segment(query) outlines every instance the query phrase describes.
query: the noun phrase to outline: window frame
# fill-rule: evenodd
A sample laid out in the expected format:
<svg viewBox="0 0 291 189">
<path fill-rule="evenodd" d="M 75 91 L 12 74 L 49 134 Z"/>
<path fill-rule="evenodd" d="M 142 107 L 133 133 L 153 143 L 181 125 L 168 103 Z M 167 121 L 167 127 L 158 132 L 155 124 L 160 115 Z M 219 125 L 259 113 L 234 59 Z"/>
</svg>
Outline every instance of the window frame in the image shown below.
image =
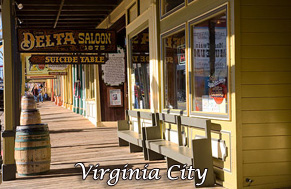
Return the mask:
<svg viewBox="0 0 291 189">
<path fill-rule="evenodd" d="M 162 13 L 162 1 L 164 0 L 159 0 L 159 6 L 160 20 L 161 20 L 177 11 L 183 8 L 184 7 L 186 7 L 186 0 L 183 0 L 185 1 L 171 10 L 163 14 Z"/>
<path fill-rule="evenodd" d="M 197 117 L 214 119 L 219 120 L 230 120 L 231 118 L 231 93 L 230 88 L 231 84 L 230 69 L 231 71 L 230 56 L 230 35 L 229 37 L 230 31 L 230 23 L 228 5 L 226 4 L 209 12 L 201 16 L 195 18 L 189 21 L 188 22 L 188 46 L 189 52 L 188 56 L 189 68 L 189 83 L 190 87 L 189 106 L 190 117 Z M 195 76 L 193 71 L 194 65 L 192 50 L 193 42 L 193 30 L 194 26 L 200 23 L 210 19 L 221 14 L 225 12 L 226 18 L 226 22 L 227 20 L 226 27 L 227 34 L 226 41 L 226 52 L 227 74 L 228 79 L 227 88 L 227 96 L 228 102 L 227 106 L 228 110 L 227 113 L 204 112 L 200 111 L 196 111 L 193 109 L 194 91 L 195 87 L 194 86 L 194 82 Z"/>
<path fill-rule="evenodd" d="M 136 36 L 140 33 L 146 29 L 150 30 L 148 23 L 144 24 L 143 24 L 140 26 L 135 30 L 128 35 L 127 46 L 128 51 L 127 49 L 128 59 L 128 85 L 128 91 L 129 91 L 128 95 L 130 95 L 129 101 L 129 108 L 130 110 L 145 111 L 150 111 L 152 107 L 152 98 L 151 96 L 149 97 L 150 101 L 150 108 L 146 109 L 138 109 L 134 108 L 133 102 L 134 100 L 132 97 L 132 82 L 131 78 L 132 70 L 132 52 L 131 47 L 132 49 L 131 39 Z M 151 82 L 151 74 L 149 71 L 149 79 Z M 149 61 L 149 70 L 151 70 L 151 64 Z M 149 57 L 150 55 L 150 43 L 149 45 Z M 151 91 L 150 93 L 152 95 Z M 151 90 L 151 86 L 150 89 Z"/>
<path fill-rule="evenodd" d="M 95 86 L 94 88 L 95 84 L 95 80 L 94 65 L 86 64 L 88 65 L 84 65 L 85 67 L 85 79 L 86 95 L 86 101 L 91 101 L 95 100 Z M 93 80 L 91 83 L 91 74 L 93 74 Z"/>
<path fill-rule="evenodd" d="M 187 0 L 187 5 L 191 5 L 193 3 L 197 1 L 198 0 Z"/>
<path fill-rule="evenodd" d="M 188 114 L 188 104 L 189 102 L 187 94 L 188 93 L 187 76 L 188 78 L 187 72 L 188 74 L 187 67 L 188 69 L 187 52 L 187 39 L 186 24 L 184 23 L 171 29 L 165 32 L 160 35 L 160 55 L 161 68 L 160 66 L 161 72 L 161 102 L 162 112 L 165 113 L 169 114 L 182 115 L 187 116 Z M 164 38 L 165 38 L 182 31 L 186 32 L 185 33 L 185 65 L 186 73 L 185 77 L 186 95 L 186 108 L 185 110 L 177 109 L 173 109 L 165 108 L 165 86 L 164 79 L 165 75 L 164 68 L 164 55 L 165 55 L 163 42 Z"/>
</svg>

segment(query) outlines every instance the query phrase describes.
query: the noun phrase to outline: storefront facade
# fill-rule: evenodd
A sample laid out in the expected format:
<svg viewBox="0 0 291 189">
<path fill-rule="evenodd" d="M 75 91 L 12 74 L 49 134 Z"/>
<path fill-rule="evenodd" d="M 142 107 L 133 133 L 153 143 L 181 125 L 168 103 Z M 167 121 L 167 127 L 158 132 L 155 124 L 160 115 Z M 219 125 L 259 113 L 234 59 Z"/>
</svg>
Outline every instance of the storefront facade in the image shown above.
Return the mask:
<svg viewBox="0 0 291 189">
<path fill-rule="evenodd" d="M 126 15 L 127 66 L 128 92 L 128 107 L 133 110 L 157 112 L 211 119 L 212 123 L 212 151 L 219 154 L 213 158 L 217 183 L 229 188 L 239 188 L 251 186 L 262 187 L 277 187 L 288 186 L 290 180 L 286 177 L 290 176 L 290 145 L 285 143 L 290 139 L 290 120 L 286 115 L 291 112 L 289 108 L 280 103 L 286 100 L 284 96 L 288 96 L 283 86 L 289 88 L 290 76 L 282 87 L 274 84 L 281 82 L 289 73 L 282 73 L 284 67 L 290 71 L 290 67 L 280 57 L 288 58 L 287 47 L 280 46 L 287 43 L 271 40 L 276 35 L 274 29 L 267 25 L 267 20 L 279 26 L 273 19 L 284 20 L 283 7 L 278 7 L 271 16 L 267 13 L 270 7 L 280 5 L 270 1 L 263 3 L 259 1 L 214 0 L 196 1 L 190 0 L 170 1 L 166 0 L 152 1 L 124 0 L 97 28 L 107 28 L 122 15 Z M 188 140 L 195 137 L 200 131 L 187 131 Z M 272 67 L 269 58 L 282 65 L 281 69 Z M 270 46 L 279 46 L 284 52 L 274 49 Z M 281 153 L 282 157 L 273 157 L 277 153 Z M 288 30 L 281 28 L 279 32 L 284 33 Z M 284 0 L 283 4 L 290 6 L 288 2 Z M 274 80 L 270 78 L 275 78 L 273 71 L 278 77 Z M 274 103 L 268 103 L 272 99 Z M 265 128 L 272 130 L 267 132 Z M 273 51 L 278 53 L 267 53 Z"/>
<path fill-rule="evenodd" d="M 291 70 L 290 61 L 290 27 L 285 27 L 286 23 L 291 21 L 288 11 L 291 5 L 288 0 L 277 2 L 273 1 L 249 0 L 158 0 L 123 0 L 96 29 L 118 28 L 122 40 L 120 53 L 107 57 L 118 57 L 127 62 L 118 68 L 125 74 L 116 85 L 107 85 L 103 76 L 105 68 L 100 65 L 72 65 L 68 66 L 66 75 L 60 75 L 46 81 L 47 92 L 53 100 L 57 96 L 62 106 L 86 117 L 97 126 L 102 126 L 103 121 L 114 121 L 123 119 L 125 109 L 153 112 L 157 112 L 194 117 L 211 119 L 212 125 L 211 131 L 213 160 L 217 183 L 227 188 L 242 188 L 251 186 L 261 188 L 290 187 L 291 167 L 290 160 L 291 155 L 290 102 L 291 81 L 290 74 Z M 197 135 L 202 135 L 202 131 L 193 129 L 183 130 L 185 137 L 185 145 L 190 145 L 189 141 Z M 167 132 L 174 132 L 177 128 L 173 125 Z M 22 65 L 25 65 L 26 57 L 22 56 Z M 23 73 L 22 84 L 26 80 Z M 115 102 L 110 101 L 111 94 Z M 21 66 L 24 74 L 25 66 Z M 123 23 L 119 27 L 117 23 Z"/>
</svg>

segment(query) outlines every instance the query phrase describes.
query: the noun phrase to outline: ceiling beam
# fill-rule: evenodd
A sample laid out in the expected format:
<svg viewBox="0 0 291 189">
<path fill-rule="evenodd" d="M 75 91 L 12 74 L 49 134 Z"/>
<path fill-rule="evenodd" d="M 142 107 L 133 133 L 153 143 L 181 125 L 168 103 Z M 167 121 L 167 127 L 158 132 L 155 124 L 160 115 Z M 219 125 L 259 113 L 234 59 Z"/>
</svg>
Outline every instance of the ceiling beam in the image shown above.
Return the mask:
<svg viewBox="0 0 291 189">
<path fill-rule="evenodd" d="M 69 21 L 78 21 L 85 20 L 83 21 L 90 20 L 103 20 L 104 17 L 87 17 L 79 18 L 81 17 L 70 18 L 66 17 L 64 18 L 60 16 L 59 21 L 64 21 L 68 20 Z M 49 18 L 51 17 L 45 18 L 41 18 L 37 17 L 33 18 L 29 17 L 31 18 L 24 18 L 26 17 L 22 18 L 20 17 L 21 20 L 26 21 L 55 21 L 55 18 Z"/>
<path fill-rule="evenodd" d="M 78 0 L 71 0 L 65 3 L 68 4 L 117 4 L 121 2 L 121 0 L 86 0 L 82 1 Z M 58 2 L 60 1 L 52 0 L 21 0 L 21 3 L 24 4 L 59 4 L 54 2 Z"/>
<path fill-rule="evenodd" d="M 57 17 L 55 21 L 53 29 L 54 28 L 56 28 L 60 15 L 63 7 L 64 3 L 65 0 L 62 0 L 60 5 Z"/>
<path fill-rule="evenodd" d="M 84 14 L 80 13 L 63 13 L 59 16 L 61 17 L 65 16 L 72 17 L 96 17 L 101 16 L 103 17 L 108 15 L 109 14 L 103 13 L 93 13 L 88 14 L 82 13 Z M 17 14 L 18 17 L 39 17 L 37 18 L 42 17 L 48 17 L 52 16 L 54 17 L 58 14 L 54 13 L 48 13 L 36 14 L 30 13 L 28 14 Z"/>
<path fill-rule="evenodd" d="M 75 8 L 65 8 L 61 10 L 64 11 L 75 11 L 73 12 L 77 11 L 82 12 L 80 11 L 84 12 L 88 12 L 92 11 L 90 12 L 101 11 L 106 12 L 111 11 L 114 9 L 112 8 L 99 8 L 93 7 L 83 8 L 77 7 Z M 20 10 L 17 10 L 18 13 L 23 12 L 46 12 L 44 11 L 51 12 L 57 12 L 58 10 L 57 8 L 51 9 L 53 8 L 45 8 L 41 7 L 43 8 L 28 8 L 24 9 L 24 8 Z"/>
<path fill-rule="evenodd" d="M 61 29 L 64 28 L 68 29 L 72 28 L 77 29 L 95 29 L 95 26 L 93 25 L 59 25 L 55 28 Z M 51 26 L 45 25 L 38 25 L 40 26 L 33 25 L 29 26 L 31 25 L 22 25 L 24 26 L 20 26 L 20 28 L 54 28 L 50 25 Z"/>
<path fill-rule="evenodd" d="M 91 6 L 100 7 L 115 7 L 118 5 L 114 3 L 108 4 L 110 3 L 104 4 L 99 4 L 95 3 L 91 4 L 70 4 L 72 3 L 68 4 L 66 3 L 65 5 L 64 3 L 64 7 L 93 7 Z M 22 4 L 26 7 L 57 7 L 60 5 L 58 4 L 37 4 L 25 3 L 27 4 Z"/>
<path fill-rule="evenodd" d="M 82 24 L 87 25 L 87 24 L 91 25 L 89 24 L 94 24 L 101 21 L 98 20 L 96 21 L 78 21 L 76 22 L 72 21 L 66 22 L 68 21 L 58 21 L 58 24 L 56 25 L 69 24 Z M 25 25 L 50 25 L 54 26 L 53 24 L 56 22 L 50 21 L 43 22 L 39 21 L 34 21 L 36 22 L 26 22 Z"/>
</svg>

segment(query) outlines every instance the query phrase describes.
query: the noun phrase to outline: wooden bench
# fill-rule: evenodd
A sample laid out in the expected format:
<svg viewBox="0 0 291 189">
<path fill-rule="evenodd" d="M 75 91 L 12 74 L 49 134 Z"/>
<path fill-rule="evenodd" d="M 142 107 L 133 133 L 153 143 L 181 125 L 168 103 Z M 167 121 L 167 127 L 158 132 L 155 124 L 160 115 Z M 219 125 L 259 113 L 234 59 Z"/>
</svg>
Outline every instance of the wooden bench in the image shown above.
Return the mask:
<svg viewBox="0 0 291 189">
<path fill-rule="evenodd" d="M 127 110 L 126 113 L 126 120 L 122 120 L 118 121 L 118 130 L 117 132 L 119 140 L 119 146 L 128 146 L 130 147 L 130 151 L 131 153 L 138 152 L 144 152 L 144 157 L 146 161 L 148 158 L 147 151 L 145 148 L 145 124 L 143 124 L 141 120 L 150 120 L 152 124 L 148 127 L 152 127 L 156 125 L 155 117 L 156 119 L 156 117 L 154 113 L 146 112 L 142 112 L 131 110 Z M 137 126 L 137 129 L 134 129 L 134 122 L 136 122 Z M 137 120 L 133 121 L 133 119 Z"/>
<path fill-rule="evenodd" d="M 202 186 L 214 186 L 215 182 L 214 176 L 212 155 L 211 144 L 211 136 L 210 132 L 211 122 L 210 120 L 195 118 L 186 117 L 160 113 L 157 117 L 157 126 L 155 127 L 146 128 L 145 133 L 146 141 L 145 139 L 145 144 L 148 151 L 148 159 L 151 160 L 163 159 L 165 156 L 167 161 L 167 167 L 169 168 L 173 165 L 179 165 L 183 164 L 192 165 L 194 169 L 199 169 L 203 172 L 206 167 L 208 169 L 207 174 L 205 181 Z M 182 133 L 185 128 L 188 130 L 187 135 L 188 133 L 187 139 L 191 138 L 189 134 L 189 129 L 193 128 L 205 130 L 205 138 L 195 139 L 185 141 L 191 141 L 191 146 L 187 143 L 183 145 L 183 137 Z M 176 143 L 166 140 L 165 139 L 165 123 L 177 125 L 177 131 L 178 142 Z M 195 180 L 195 184 L 197 183 Z"/>
</svg>

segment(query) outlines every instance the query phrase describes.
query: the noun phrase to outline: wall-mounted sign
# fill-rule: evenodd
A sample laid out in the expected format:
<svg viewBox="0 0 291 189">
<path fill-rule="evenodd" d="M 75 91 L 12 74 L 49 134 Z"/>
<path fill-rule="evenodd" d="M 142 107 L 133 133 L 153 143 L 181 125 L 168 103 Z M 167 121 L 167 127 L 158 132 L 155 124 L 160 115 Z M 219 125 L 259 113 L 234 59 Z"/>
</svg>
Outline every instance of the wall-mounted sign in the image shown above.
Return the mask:
<svg viewBox="0 0 291 189">
<path fill-rule="evenodd" d="M 30 63 L 33 64 L 104 64 L 105 62 L 105 56 L 103 55 L 32 55 L 29 59 Z"/>
<path fill-rule="evenodd" d="M 121 89 L 117 88 L 109 87 L 107 89 L 107 96 L 109 99 L 108 98 L 109 105 L 107 106 L 112 107 L 123 107 L 123 97 Z"/>
<path fill-rule="evenodd" d="M 102 70 L 103 74 L 102 77 L 106 85 L 113 86 L 118 86 L 123 83 L 125 82 L 125 76 L 126 78 L 125 69 L 125 56 L 124 49 L 123 49 L 120 47 L 118 47 L 118 52 L 116 53 L 109 53 L 108 55 L 108 59 L 105 64 L 102 65 Z"/>
<path fill-rule="evenodd" d="M 18 29 L 18 44 L 20 52 L 56 52 L 60 53 L 65 52 L 70 53 L 81 52 L 86 53 L 107 52 L 111 52 L 113 53 L 117 51 L 116 40 L 116 35 L 115 31 L 109 30 L 75 30 L 67 29 L 69 30 L 47 29 Z"/>
</svg>

